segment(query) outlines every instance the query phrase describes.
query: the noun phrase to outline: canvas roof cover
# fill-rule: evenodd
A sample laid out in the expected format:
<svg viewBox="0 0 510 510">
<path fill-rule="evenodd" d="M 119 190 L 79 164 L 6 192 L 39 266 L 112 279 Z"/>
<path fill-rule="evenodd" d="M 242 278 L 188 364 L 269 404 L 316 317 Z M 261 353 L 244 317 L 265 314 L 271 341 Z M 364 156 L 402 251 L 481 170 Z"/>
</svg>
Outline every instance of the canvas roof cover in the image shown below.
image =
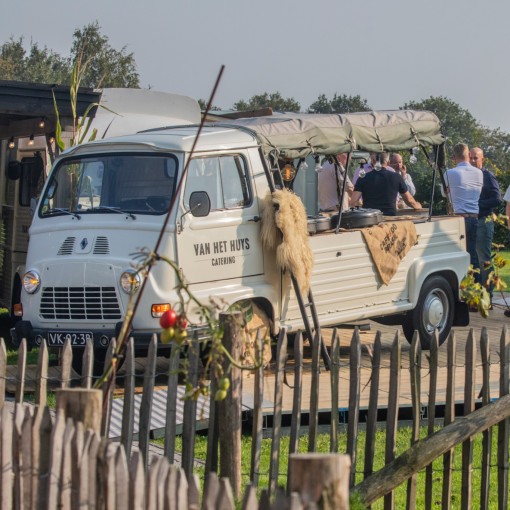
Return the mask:
<svg viewBox="0 0 510 510">
<path fill-rule="evenodd" d="M 356 150 L 361 150 L 373 152 L 406 150 L 421 145 L 427 147 L 443 144 L 444 138 L 440 130 L 440 122 L 435 114 L 427 111 L 405 110 L 377 111 L 343 114 L 277 114 L 273 116 L 237 119 L 220 124 L 247 129 L 253 133 L 261 144 L 265 155 L 274 152 L 281 158 L 292 159 L 303 157 L 313 153 L 326 154 L 334 154 Z"/>
</svg>

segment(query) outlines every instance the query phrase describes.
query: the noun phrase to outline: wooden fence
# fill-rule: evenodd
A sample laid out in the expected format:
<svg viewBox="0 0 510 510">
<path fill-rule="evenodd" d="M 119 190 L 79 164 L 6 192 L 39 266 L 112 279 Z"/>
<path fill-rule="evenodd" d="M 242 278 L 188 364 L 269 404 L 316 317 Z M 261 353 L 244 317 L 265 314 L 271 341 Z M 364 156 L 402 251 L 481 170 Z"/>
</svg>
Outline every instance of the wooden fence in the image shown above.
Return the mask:
<svg viewBox="0 0 510 510">
<path fill-rule="evenodd" d="M 489 496 L 497 493 L 498 509 L 508 509 L 508 468 L 510 425 L 509 379 L 510 375 L 510 345 L 508 331 L 503 327 L 499 341 L 499 390 L 496 395 L 490 392 L 490 371 L 494 365 L 489 358 L 489 340 L 486 330 L 482 330 L 480 341 L 483 376 L 481 394 L 475 395 L 475 368 L 478 364 L 476 342 L 472 330 L 465 345 L 464 380 L 459 382 L 464 388 L 461 416 L 456 416 L 455 388 L 459 384 L 455 379 L 458 362 L 457 344 L 453 333 L 441 348 L 434 341 L 426 363 L 417 338 L 413 341 L 409 354 L 409 368 L 403 369 L 402 348 L 397 334 L 392 345 L 389 367 L 381 364 L 381 335 L 377 333 L 371 352 L 370 400 L 366 416 L 366 436 L 363 460 L 359 459 L 361 449 L 358 443 L 361 379 L 361 342 L 357 330 L 353 332 L 348 367 L 341 363 L 338 336 L 333 332 L 331 351 L 331 387 L 330 452 L 338 453 L 339 395 L 346 389 L 341 386 L 339 373 L 348 370 L 349 392 L 346 451 L 351 461 L 350 488 L 361 495 L 362 500 L 368 505 L 384 497 L 384 508 L 395 508 L 395 489 L 402 484 L 407 484 L 407 508 L 416 508 L 418 473 L 425 471 L 425 508 L 432 508 L 433 484 L 441 484 L 443 509 L 452 508 L 452 476 L 457 470 L 462 473 L 461 508 L 471 508 L 473 476 L 480 476 L 480 509 L 489 509 Z M 278 492 L 281 457 L 282 398 L 287 356 L 287 336 L 284 331 L 279 335 L 276 353 L 276 372 L 270 462 L 265 497 L 273 500 Z M 144 384 L 139 416 L 138 445 L 141 463 L 148 472 L 150 431 L 149 426 L 155 381 L 156 339 L 150 345 L 144 376 Z M 128 459 L 132 456 L 135 382 L 133 345 L 129 343 L 125 363 L 123 427 L 120 442 Z M 303 353 L 302 336 L 297 334 L 293 347 L 294 395 L 290 434 L 289 456 L 296 453 L 301 439 L 301 401 L 303 370 Z M 260 403 L 264 400 L 263 388 L 264 368 L 255 372 L 255 402 L 249 475 L 251 487 L 260 488 L 260 463 L 263 418 Z M 403 370 L 408 370 L 411 384 L 412 432 L 410 448 L 396 459 L 396 445 L 399 409 L 400 386 Z M 171 465 L 175 462 L 176 411 L 178 380 L 176 367 L 177 357 L 171 357 L 171 366 L 167 376 L 167 399 L 164 456 Z M 317 449 L 320 384 L 320 346 L 316 338 L 312 348 L 311 398 L 309 407 L 308 450 L 314 453 Z M 186 400 L 184 404 L 184 419 L 181 466 L 188 479 L 192 479 L 195 448 L 196 401 Z M 219 403 L 211 396 L 210 403 L 206 473 L 217 472 L 224 476 L 218 463 L 218 446 L 220 434 L 218 428 Z M 374 466 L 377 414 L 379 408 L 387 408 L 385 449 L 385 466 L 377 471 Z M 438 357 L 445 349 L 447 358 L 448 374 L 445 391 L 443 424 L 436 417 L 437 404 Z M 47 351 L 44 346 L 40 349 L 35 403 L 43 406 L 46 400 Z M 25 346 L 21 344 L 15 401 L 22 402 L 24 393 Z M 62 387 L 70 386 L 72 350 L 67 345 L 62 356 Z M 482 432 L 483 438 L 481 469 L 473 472 L 473 438 Z M 102 433 L 108 430 L 113 391 L 105 389 L 102 422 Z M 380 379 L 383 371 L 389 371 L 389 391 L 385 402 L 380 396 Z M 426 407 L 427 438 L 419 439 L 422 409 Z M 0 350 L 0 385 L 5 385 L 5 348 Z M 84 387 L 91 387 L 91 364 L 88 360 L 81 383 Z M 454 468 L 453 448 L 462 444 L 461 468 Z M 428 402 L 422 402 L 420 386 L 426 375 L 429 382 Z M 200 370 L 197 356 L 190 360 L 189 372 L 191 379 Z M 234 474 L 228 473 L 234 495 L 241 497 Z M 443 466 L 440 475 L 432 467 L 432 461 L 443 457 Z M 497 469 L 497 487 L 489 486 L 490 472 Z M 497 431 L 497 455 L 491 455 L 492 436 Z M 241 429 L 230 432 L 232 441 L 239 440 Z M 3 404 L 4 387 L 0 387 L 0 398 Z M 83 359 L 90 360 L 91 351 Z"/>
<path fill-rule="evenodd" d="M 59 509 L 150 510 L 217 510 L 235 510 L 236 506 L 229 478 L 219 479 L 214 471 L 208 475 L 202 497 L 199 478 L 195 475 L 187 476 L 183 470 L 171 465 L 165 457 L 154 457 L 147 473 L 140 452 L 134 451 L 128 459 L 122 445 L 104 439 L 91 428 L 86 429 L 81 421 L 75 421 L 59 408 L 53 420 L 47 407 L 16 404 L 13 414 L 5 406 L 0 413 L 1 486 L 0 501 L 2 510 L 21 509 L 48 510 Z M 348 509 L 348 456 L 337 455 L 324 458 L 294 457 L 295 486 L 299 489 L 288 496 L 280 490 L 272 506 L 266 492 L 258 499 L 254 485 L 246 487 L 241 506 L 243 510 L 290 508 L 297 510 L 314 507 L 310 497 L 316 497 L 310 489 L 299 477 L 306 474 L 300 466 L 320 461 L 321 466 L 326 466 L 321 483 L 314 486 L 314 491 L 322 487 L 326 493 L 323 498 L 331 504 L 330 508 Z"/>
</svg>

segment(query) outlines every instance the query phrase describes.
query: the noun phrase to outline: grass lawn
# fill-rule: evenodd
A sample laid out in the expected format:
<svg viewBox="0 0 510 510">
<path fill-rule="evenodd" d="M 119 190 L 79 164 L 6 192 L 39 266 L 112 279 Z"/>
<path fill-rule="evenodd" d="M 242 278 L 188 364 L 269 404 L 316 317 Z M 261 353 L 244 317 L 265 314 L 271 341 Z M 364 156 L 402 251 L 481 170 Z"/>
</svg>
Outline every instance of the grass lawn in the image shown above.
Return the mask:
<svg viewBox="0 0 510 510">
<path fill-rule="evenodd" d="M 479 508 L 481 470 L 482 434 L 474 438 L 472 493 L 472 508 Z M 452 508 L 460 508 L 462 470 L 461 469 L 461 444 L 454 451 L 454 467 L 452 489 Z M 492 436 L 492 448 L 489 508 L 497 508 L 497 470 L 496 466 L 497 436 L 496 428 Z M 271 439 L 263 439 L 260 468 L 259 488 L 268 488 L 268 481 Z M 440 506 L 443 475 L 443 460 L 441 456 L 433 464 L 433 506 Z M 287 480 L 286 478 L 289 436 L 282 436 L 281 441 L 279 474 L 278 484 L 285 488 Z M 243 435 L 242 456 L 243 486 L 249 482 L 251 438 Z M 378 470 L 384 466 L 384 456 L 386 433 L 381 430 L 376 433 L 376 455 L 373 469 Z M 356 479 L 357 484 L 362 481 L 365 443 L 365 433 L 361 430 L 358 436 Z M 397 440 L 397 456 L 407 450 L 410 444 L 411 428 L 399 428 Z M 425 490 L 425 470 L 417 475 L 417 509 L 424 508 Z M 195 458 L 205 463 L 207 447 L 207 436 L 196 435 Z M 405 508 L 407 484 L 405 483 L 395 490 L 395 508 Z M 318 436 L 317 452 L 329 453 L 329 434 L 322 434 Z M 345 452 L 347 436 L 342 433 L 339 437 L 339 452 Z M 300 437 L 299 451 L 303 453 L 307 452 L 307 436 Z M 383 498 L 371 506 L 373 510 L 383 509 Z M 357 502 L 351 501 L 351 509 L 358 510 L 365 508 Z M 204 468 L 199 467 L 194 469 L 203 482 Z M 182 446 L 181 438 L 177 437 L 176 448 L 180 451 Z M 421 430 L 422 438 L 427 435 L 426 429 L 424 426 Z M 154 441 L 163 444 L 163 439 Z"/>
<path fill-rule="evenodd" d="M 507 291 L 510 291 L 510 251 L 506 250 L 504 251 L 500 251 L 499 254 L 505 259 L 507 263 L 504 267 L 499 270 L 499 274 L 503 279 L 507 285 Z"/>
</svg>

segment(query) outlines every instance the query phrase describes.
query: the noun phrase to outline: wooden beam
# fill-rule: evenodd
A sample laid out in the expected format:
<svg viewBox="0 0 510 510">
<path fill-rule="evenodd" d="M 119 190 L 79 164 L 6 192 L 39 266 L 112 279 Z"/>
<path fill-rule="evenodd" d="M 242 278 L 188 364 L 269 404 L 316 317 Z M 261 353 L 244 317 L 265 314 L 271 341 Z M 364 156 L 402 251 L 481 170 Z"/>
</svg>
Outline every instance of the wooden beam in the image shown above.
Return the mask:
<svg viewBox="0 0 510 510">
<path fill-rule="evenodd" d="M 498 400 L 473 412 L 469 416 L 460 418 L 452 424 L 445 427 L 436 433 L 417 443 L 392 462 L 353 488 L 359 493 L 365 505 L 369 505 L 403 483 L 411 476 L 457 445 L 497 424 L 510 416 L 510 395 L 506 395 Z"/>
</svg>

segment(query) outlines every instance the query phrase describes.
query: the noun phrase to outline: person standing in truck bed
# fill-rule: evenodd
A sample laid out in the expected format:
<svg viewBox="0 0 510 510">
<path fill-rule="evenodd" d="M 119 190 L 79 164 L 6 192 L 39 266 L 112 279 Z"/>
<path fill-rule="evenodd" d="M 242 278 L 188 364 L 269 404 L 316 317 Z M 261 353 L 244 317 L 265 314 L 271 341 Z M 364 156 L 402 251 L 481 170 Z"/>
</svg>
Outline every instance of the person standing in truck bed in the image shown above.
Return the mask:
<svg viewBox="0 0 510 510">
<path fill-rule="evenodd" d="M 407 172 L 407 168 L 404 162 L 401 154 L 397 153 L 390 153 L 390 167 L 396 172 L 401 175 L 407 187 L 410 194 L 414 197 L 416 193 L 416 188 L 412 179 L 411 175 Z M 397 208 L 407 208 L 403 201 L 400 195 L 397 198 Z"/>
<path fill-rule="evenodd" d="M 376 155 L 376 162 L 372 171 L 363 177 L 360 176 L 355 185 L 353 194 L 351 200 L 351 206 L 355 207 L 363 199 L 363 207 L 367 208 L 380 210 L 384 215 L 391 216 L 396 216 L 397 212 L 397 196 L 400 194 L 405 203 L 410 207 L 416 209 L 421 208 L 421 204 L 415 201 L 408 189 L 401 175 L 397 173 L 392 169 L 388 170 L 389 156 L 387 152 L 383 152 Z"/>
<path fill-rule="evenodd" d="M 335 161 L 326 160 L 318 171 L 318 196 L 320 212 L 325 212 L 338 211 L 339 207 L 339 202 L 343 185 L 344 175 L 347 179 L 345 192 L 342 204 L 342 210 L 348 209 L 349 205 L 349 198 L 351 197 L 354 187 L 350 179 L 346 173 L 345 167 L 347 159 L 347 154 L 337 154 L 338 166 Z"/>
</svg>

